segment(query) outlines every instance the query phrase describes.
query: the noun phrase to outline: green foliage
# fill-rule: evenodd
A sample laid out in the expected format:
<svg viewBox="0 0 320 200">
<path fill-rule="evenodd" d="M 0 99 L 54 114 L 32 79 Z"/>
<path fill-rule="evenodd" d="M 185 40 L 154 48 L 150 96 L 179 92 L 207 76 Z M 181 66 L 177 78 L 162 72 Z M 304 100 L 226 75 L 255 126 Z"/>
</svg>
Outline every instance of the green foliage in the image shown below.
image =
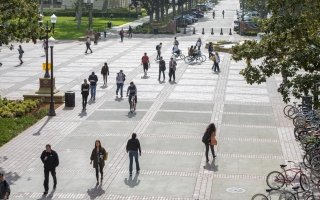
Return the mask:
<svg viewBox="0 0 320 200">
<path fill-rule="evenodd" d="M 19 42 L 28 41 L 31 39 L 35 39 L 39 37 L 39 33 L 40 31 L 38 23 L 39 18 L 38 11 L 38 0 L 0 0 L 0 42 L 7 44 L 12 41 L 17 41 Z"/>
<path fill-rule="evenodd" d="M 105 11 L 97 10 L 93 10 L 93 17 L 100 18 L 109 18 L 111 14 L 114 18 L 136 18 L 139 16 L 137 15 L 142 15 L 142 12 L 135 13 L 137 12 L 133 11 L 130 11 L 126 8 L 118 8 L 116 9 L 112 9 Z M 50 16 L 53 14 L 55 14 L 57 16 L 59 21 L 59 16 L 68 17 L 75 17 L 76 15 L 76 13 L 74 9 L 44 9 L 43 15 L 46 16 Z M 82 15 L 82 17 L 88 17 L 89 13 L 87 12 L 89 11 L 83 10 Z"/>
<path fill-rule="evenodd" d="M 262 20 L 261 30 L 265 33 L 260 42 L 254 41 L 246 41 L 242 44 L 238 45 L 233 48 L 233 58 L 237 61 L 244 59 L 247 64 L 246 68 L 240 72 L 249 84 L 265 82 L 267 78 L 275 74 L 281 74 L 283 80 L 278 90 L 283 97 L 284 102 L 289 102 L 291 94 L 298 99 L 303 95 L 307 95 L 312 94 L 316 105 L 318 105 L 318 89 L 316 85 L 320 80 L 320 39 L 319 35 L 320 29 L 320 1 L 306 0 L 292 0 L 288 1 L 280 0 L 268 0 L 268 8 L 272 13 L 271 18 Z M 253 60 L 259 59 L 263 60 L 258 64 L 253 64 Z"/>
<path fill-rule="evenodd" d="M 30 112 L 34 110 L 40 106 L 42 102 L 39 100 L 26 100 L 22 101 L 18 100 L 19 101 L 7 100 L 6 98 L 2 99 L 0 97 L 0 118 L 10 118 L 21 117 Z"/>
</svg>

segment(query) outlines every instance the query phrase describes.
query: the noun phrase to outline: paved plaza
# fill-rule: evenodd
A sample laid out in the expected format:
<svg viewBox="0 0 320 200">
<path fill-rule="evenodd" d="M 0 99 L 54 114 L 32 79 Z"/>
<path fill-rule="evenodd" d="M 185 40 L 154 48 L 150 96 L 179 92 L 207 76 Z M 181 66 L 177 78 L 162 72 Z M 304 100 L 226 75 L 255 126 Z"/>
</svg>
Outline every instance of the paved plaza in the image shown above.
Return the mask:
<svg viewBox="0 0 320 200">
<path fill-rule="evenodd" d="M 220 73 L 214 73 L 211 69 L 212 61 L 208 60 L 200 65 L 187 65 L 183 60 L 177 61 L 176 84 L 169 83 L 168 68 L 166 72 L 166 82 L 158 83 L 158 63 L 154 61 L 156 54 L 155 47 L 159 42 L 163 43 L 163 56 L 168 64 L 171 53 L 174 35 L 153 35 L 141 37 L 134 35 L 133 39 L 125 39 L 122 44 L 119 38 L 102 41 L 97 45 L 93 45 L 93 54 L 84 55 L 85 43 L 76 41 L 61 41 L 54 47 L 55 73 L 57 90 L 66 91 L 71 90 L 76 92 L 76 108 L 58 107 L 56 116 L 51 118 L 47 117 L 25 131 L 0 149 L 0 171 L 4 171 L 12 189 L 11 199 L 26 200 L 42 199 L 43 186 L 43 166 L 39 156 L 49 142 L 60 156 L 60 164 L 57 170 L 58 185 L 56 191 L 52 194 L 52 180 L 50 176 L 50 188 L 48 197 L 43 199 L 100 199 L 191 200 L 249 200 L 255 193 L 264 192 L 267 187 L 265 179 L 267 174 L 274 170 L 279 170 L 279 165 L 289 160 L 300 161 L 301 152 L 294 139 L 292 123 L 283 116 L 282 109 L 284 105 L 280 96 L 277 92 L 277 87 L 281 80 L 279 77 L 271 77 L 265 84 L 248 86 L 239 72 L 244 67 L 244 63 L 232 61 L 230 54 L 221 53 Z M 24 64 L 20 67 L 16 50 L 3 49 L 0 56 L 3 65 L 0 69 L 0 96 L 19 100 L 23 94 L 39 89 L 38 79 L 44 75 L 41 66 L 45 59 L 41 44 L 23 44 L 24 52 Z M 223 0 L 215 8 L 217 17 L 213 20 L 210 12 L 196 24 L 197 34 L 178 34 L 179 46 L 185 55 L 189 46 L 194 45 L 199 36 L 204 43 L 220 40 L 240 40 L 240 36 L 228 35 L 228 29 L 232 27 L 236 11 L 239 7 L 239 0 Z M 115 97 L 115 75 L 122 68 L 126 76 L 124 94 L 131 80 L 136 84 L 138 92 L 137 111 L 135 115 L 128 114 L 129 106 L 127 98 L 120 100 Z M 100 139 L 103 145 L 109 153 L 109 158 L 104 169 L 105 177 L 101 186 L 96 187 L 95 171 L 90 164 L 90 155 L 96 139 Z M 136 132 L 141 143 L 142 153 L 140 159 L 141 173 L 130 178 L 128 170 L 129 161 L 125 148 L 127 141 L 131 136 L 132 132 Z M 211 121 L 217 125 L 218 146 L 216 148 L 217 158 L 207 164 L 201 139 L 206 127 Z M 87 78 L 94 70 L 99 78 L 96 102 L 89 102 L 86 112 L 82 111 L 80 88 L 83 78 Z M 140 60 L 145 51 L 151 58 L 151 67 L 148 73 L 148 78 L 142 78 L 143 72 Z M 106 60 L 110 69 L 108 80 L 108 87 L 102 87 L 103 83 L 100 70 Z M 226 31 L 221 37 L 216 30 L 213 36 L 210 33 L 212 27 L 218 30 L 223 27 Z M 201 27 L 205 28 L 205 35 L 201 34 Z M 207 51 L 203 46 L 201 51 L 207 55 Z M 225 9 L 225 19 L 220 13 Z"/>
</svg>

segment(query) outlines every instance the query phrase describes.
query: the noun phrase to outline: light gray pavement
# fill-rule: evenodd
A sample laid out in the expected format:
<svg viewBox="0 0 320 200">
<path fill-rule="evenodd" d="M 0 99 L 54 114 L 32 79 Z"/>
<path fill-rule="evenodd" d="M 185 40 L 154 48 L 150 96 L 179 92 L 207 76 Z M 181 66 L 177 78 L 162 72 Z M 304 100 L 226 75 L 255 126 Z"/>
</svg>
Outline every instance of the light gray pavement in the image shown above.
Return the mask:
<svg viewBox="0 0 320 200">
<path fill-rule="evenodd" d="M 60 42 L 54 48 L 55 64 L 55 75 L 58 89 L 65 91 L 70 90 L 76 91 L 76 107 L 72 109 L 61 107 L 57 110 L 57 117 L 45 118 L 0 148 L 0 171 L 5 171 L 7 179 L 11 182 L 12 199 L 40 199 L 43 191 L 43 167 L 39 157 L 46 143 L 50 143 L 59 154 L 61 165 L 57 168 L 58 188 L 49 198 L 56 199 L 168 199 L 191 200 L 195 199 L 228 200 L 249 200 L 254 193 L 263 192 L 266 187 L 265 178 L 268 172 L 279 169 L 279 165 L 289 160 L 301 161 L 300 150 L 293 137 L 291 123 L 282 114 L 283 104 L 276 88 L 280 81 L 279 77 L 271 77 L 266 84 L 256 85 L 247 85 L 239 73 L 245 64 L 234 62 L 229 54 L 221 53 L 221 73 L 217 74 L 211 71 L 212 61 L 207 61 L 200 65 L 187 65 L 182 61 L 178 61 L 176 84 L 158 83 L 158 64 L 154 61 L 156 44 L 163 42 L 163 56 L 168 62 L 171 52 L 173 36 L 160 35 L 146 38 L 125 39 L 124 43 L 120 43 L 118 39 L 107 40 L 93 47 L 93 54 L 84 55 L 85 44 L 77 42 Z M 18 62 L 16 49 L 11 51 L 5 49 L 0 55 L 0 59 L 4 65 L 0 69 L 0 94 L 9 98 L 21 98 L 23 93 L 38 89 L 38 78 L 42 76 L 41 65 L 44 60 L 41 44 L 24 44 L 25 53 L 24 58 L 25 63 L 21 66 L 16 66 Z M 219 40 L 240 40 L 236 35 L 208 35 L 211 26 L 220 27 L 232 27 L 235 11 L 239 6 L 238 0 L 225 0 L 216 6 L 216 19 L 212 20 L 211 13 L 195 26 L 199 29 L 204 27 L 208 30 L 204 36 L 198 33 L 179 36 L 180 48 L 186 53 L 187 47 L 195 44 L 197 38 L 201 37 L 204 42 Z M 96 102 L 90 102 L 86 112 L 81 112 L 80 84 L 92 71 L 96 72 L 101 80 L 100 69 L 104 61 L 108 61 L 110 72 L 107 88 L 103 88 L 99 80 Z M 126 87 L 130 81 L 134 81 L 138 89 L 138 106 L 136 115 L 128 114 L 128 102 L 126 98 L 120 102 L 115 97 L 115 75 L 121 68 L 127 74 Z M 105 177 L 101 187 L 95 187 L 95 171 L 89 164 L 89 158 L 95 139 L 100 139 L 110 155 L 104 170 Z M 139 176 L 134 174 L 132 180 L 128 175 L 128 157 L 125 151 L 125 146 L 133 131 L 137 133 L 142 145 L 142 154 L 140 158 L 141 172 Z M 214 122 L 218 129 L 217 158 L 206 165 L 201 137 L 209 122 Z M 148 79 L 141 79 L 143 74 L 139 58 L 147 51 L 152 61 Z M 219 12 L 223 8 L 226 12 L 224 20 Z"/>
</svg>

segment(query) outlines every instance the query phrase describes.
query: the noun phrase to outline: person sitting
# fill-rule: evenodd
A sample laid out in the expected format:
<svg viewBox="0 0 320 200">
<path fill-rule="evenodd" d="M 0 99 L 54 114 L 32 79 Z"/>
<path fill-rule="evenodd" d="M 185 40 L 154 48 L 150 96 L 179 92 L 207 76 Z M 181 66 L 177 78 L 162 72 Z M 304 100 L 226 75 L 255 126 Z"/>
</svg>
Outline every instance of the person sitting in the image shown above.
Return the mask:
<svg viewBox="0 0 320 200">
<path fill-rule="evenodd" d="M 189 56 L 193 56 L 194 51 L 193 44 L 188 50 L 188 54 Z"/>
<path fill-rule="evenodd" d="M 181 52 L 176 44 L 175 46 L 174 44 L 173 50 L 173 54 L 180 55 L 180 51 Z"/>
</svg>

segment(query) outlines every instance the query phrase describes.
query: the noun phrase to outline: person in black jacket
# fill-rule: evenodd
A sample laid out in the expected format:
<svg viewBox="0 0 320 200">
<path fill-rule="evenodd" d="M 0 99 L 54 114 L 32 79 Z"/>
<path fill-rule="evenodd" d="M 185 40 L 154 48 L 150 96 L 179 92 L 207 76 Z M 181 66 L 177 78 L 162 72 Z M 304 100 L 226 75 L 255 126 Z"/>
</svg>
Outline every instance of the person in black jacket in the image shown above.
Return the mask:
<svg viewBox="0 0 320 200">
<path fill-rule="evenodd" d="M 107 76 L 109 76 L 109 68 L 107 63 L 105 62 L 103 66 L 102 65 L 101 74 L 102 74 L 104 83 L 103 86 L 107 86 Z"/>
<path fill-rule="evenodd" d="M 96 88 L 98 80 L 98 78 L 93 71 L 92 73 L 89 77 L 88 79 L 90 83 L 91 101 L 92 99 L 95 100 L 96 94 Z"/>
<path fill-rule="evenodd" d="M 56 174 L 56 168 L 59 164 L 59 160 L 58 155 L 55 151 L 51 149 L 51 145 L 49 144 L 46 145 L 46 150 L 43 151 L 40 157 L 44 165 L 44 174 L 45 178 L 44 183 L 44 187 L 45 191 L 44 191 L 43 195 L 47 195 L 48 194 L 49 186 L 49 173 L 50 171 L 53 178 L 54 184 L 53 188 L 55 191 L 57 183 Z"/>
<path fill-rule="evenodd" d="M 2 173 L 0 173 L 0 199 L 4 199 L 5 200 L 9 199 L 10 191 L 10 187 L 8 183 L 4 178 L 4 174 Z"/>
<path fill-rule="evenodd" d="M 129 165 L 129 170 L 130 176 L 132 176 L 133 164 L 133 156 L 135 159 L 137 174 L 139 174 L 140 170 L 139 162 L 138 157 L 140 155 L 141 157 L 141 150 L 140 143 L 138 139 L 136 139 L 136 133 L 133 133 L 132 136 L 132 138 L 128 140 L 126 148 L 127 153 L 129 153 L 130 164 Z M 138 155 L 138 151 L 139 151 L 139 155 Z"/>
<path fill-rule="evenodd" d="M 211 139 L 212 135 L 216 136 L 216 128 L 214 123 L 210 123 L 212 124 L 209 124 L 204 134 L 202 139 L 205 145 L 206 149 L 205 153 L 206 157 L 206 162 L 209 162 L 209 156 L 208 158 L 209 151 L 209 147 L 210 147 L 212 154 L 213 158 L 217 157 L 216 156 L 214 150 L 214 145 L 212 143 Z"/>
<path fill-rule="evenodd" d="M 163 81 L 165 81 L 165 76 L 166 64 L 162 57 L 160 57 L 159 66 L 159 75 L 158 80 L 160 83 L 161 72 L 163 76 Z"/>
<path fill-rule="evenodd" d="M 84 82 L 81 86 L 81 90 L 82 100 L 83 110 L 87 109 L 86 108 L 88 95 L 89 95 L 89 89 L 90 87 L 88 83 L 87 84 L 87 79 L 84 79 Z"/>
<path fill-rule="evenodd" d="M 99 172 L 100 170 L 101 178 L 101 183 L 102 185 L 103 177 L 103 169 L 105 165 L 105 160 L 107 160 L 107 153 L 105 149 L 101 146 L 101 144 L 100 140 L 96 140 L 95 142 L 95 146 L 93 150 L 92 151 L 90 159 L 90 163 L 91 165 L 93 161 L 93 167 L 95 168 L 96 172 L 96 177 L 97 181 L 96 185 L 99 185 Z"/>
</svg>

